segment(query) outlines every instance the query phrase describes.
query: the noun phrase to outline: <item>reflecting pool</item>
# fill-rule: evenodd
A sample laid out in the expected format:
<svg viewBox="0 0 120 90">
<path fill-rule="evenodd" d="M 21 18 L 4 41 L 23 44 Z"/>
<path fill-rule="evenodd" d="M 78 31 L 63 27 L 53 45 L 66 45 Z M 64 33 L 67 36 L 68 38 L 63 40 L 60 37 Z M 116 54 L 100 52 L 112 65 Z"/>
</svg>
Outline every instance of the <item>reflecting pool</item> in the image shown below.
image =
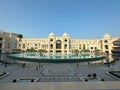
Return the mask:
<svg viewBox="0 0 120 90">
<path fill-rule="evenodd" d="M 9 54 L 8 57 L 9 58 L 16 60 L 28 61 L 33 62 L 87 62 L 101 60 L 106 58 L 106 57 L 101 55 L 87 54 L 75 54 L 63 55 L 57 54 L 58 55 L 45 54 L 35 53 L 37 52 L 33 53 L 23 53 L 13 54 Z"/>
<path fill-rule="evenodd" d="M 57 55 L 47 54 L 33 53 L 20 53 L 18 54 L 12 54 L 8 55 L 11 56 L 23 58 L 29 58 L 42 59 L 79 59 L 92 58 L 97 58 L 102 57 L 104 56 L 92 54 L 78 54 L 80 55 L 76 54 L 63 55 L 55 54 Z"/>
</svg>

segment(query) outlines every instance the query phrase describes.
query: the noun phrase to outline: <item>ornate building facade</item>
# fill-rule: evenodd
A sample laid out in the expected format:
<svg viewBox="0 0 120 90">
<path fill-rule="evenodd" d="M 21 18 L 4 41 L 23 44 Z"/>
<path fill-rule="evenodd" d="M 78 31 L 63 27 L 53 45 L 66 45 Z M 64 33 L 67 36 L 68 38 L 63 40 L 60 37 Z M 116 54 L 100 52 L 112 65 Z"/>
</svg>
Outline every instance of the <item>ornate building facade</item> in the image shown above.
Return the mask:
<svg viewBox="0 0 120 90">
<path fill-rule="evenodd" d="M 14 48 L 15 49 L 20 49 L 24 51 L 27 51 L 29 49 L 34 49 L 35 51 L 44 50 L 46 53 L 51 54 L 70 54 L 76 52 L 80 53 L 81 52 L 84 50 L 90 53 L 92 53 L 96 50 L 101 50 L 99 51 L 104 52 L 108 54 L 116 53 L 120 53 L 120 37 L 112 38 L 109 36 L 111 35 L 105 34 L 102 38 L 98 39 L 73 39 L 66 33 L 65 33 L 61 36 L 57 36 L 53 33 L 50 33 L 48 37 L 49 38 L 22 38 L 24 37 L 20 34 L 11 33 L 0 31 L 0 53 L 12 52 Z"/>
<path fill-rule="evenodd" d="M 41 49 L 45 50 L 46 52 L 54 55 L 55 54 L 67 54 L 74 53 L 74 51 L 77 51 L 79 53 L 83 51 L 83 50 L 87 50 L 88 52 L 92 53 L 96 50 L 101 50 L 99 51 L 104 52 L 108 54 L 112 54 L 112 52 L 116 53 L 116 50 L 120 51 L 120 39 L 119 37 L 113 38 L 110 37 L 110 35 L 106 34 L 102 37 L 104 38 L 98 39 L 74 39 L 70 38 L 70 36 L 66 33 L 65 33 L 61 36 L 57 36 L 53 33 L 50 33 L 48 37 L 49 38 L 22 38 L 22 39 L 19 43 L 19 48 L 25 51 L 28 49 L 32 48 L 36 50 L 37 51 L 39 51 Z"/>
</svg>

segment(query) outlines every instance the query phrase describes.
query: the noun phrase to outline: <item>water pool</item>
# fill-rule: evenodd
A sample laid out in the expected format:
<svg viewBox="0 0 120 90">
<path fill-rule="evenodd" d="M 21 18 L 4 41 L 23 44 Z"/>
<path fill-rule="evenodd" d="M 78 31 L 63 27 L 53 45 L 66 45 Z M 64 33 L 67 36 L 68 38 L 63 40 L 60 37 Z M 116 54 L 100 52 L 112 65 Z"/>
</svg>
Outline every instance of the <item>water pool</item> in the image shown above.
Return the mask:
<svg viewBox="0 0 120 90">
<path fill-rule="evenodd" d="M 38 62 L 84 62 L 100 60 L 106 58 L 106 57 L 101 55 L 87 54 L 78 54 L 80 55 L 75 54 L 63 55 L 55 55 L 47 54 L 33 53 L 19 53 L 17 54 L 9 54 L 8 57 L 15 60 L 31 61 Z"/>
</svg>

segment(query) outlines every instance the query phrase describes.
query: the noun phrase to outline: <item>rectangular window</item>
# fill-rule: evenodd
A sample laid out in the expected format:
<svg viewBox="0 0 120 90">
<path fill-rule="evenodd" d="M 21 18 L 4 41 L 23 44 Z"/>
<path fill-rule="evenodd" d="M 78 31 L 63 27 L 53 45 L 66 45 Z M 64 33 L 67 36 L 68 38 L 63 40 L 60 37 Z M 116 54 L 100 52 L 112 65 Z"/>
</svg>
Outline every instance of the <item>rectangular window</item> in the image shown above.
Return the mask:
<svg viewBox="0 0 120 90">
<path fill-rule="evenodd" d="M 2 43 L 0 43 L 0 48 L 2 48 Z"/>
</svg>

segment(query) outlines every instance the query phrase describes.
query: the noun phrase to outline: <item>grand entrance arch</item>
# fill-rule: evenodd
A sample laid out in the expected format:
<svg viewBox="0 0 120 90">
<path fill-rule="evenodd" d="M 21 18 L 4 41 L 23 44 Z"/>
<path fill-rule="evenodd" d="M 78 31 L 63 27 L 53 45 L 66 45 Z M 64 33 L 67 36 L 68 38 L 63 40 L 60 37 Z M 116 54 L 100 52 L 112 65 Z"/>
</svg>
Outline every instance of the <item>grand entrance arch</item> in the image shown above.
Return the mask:
<svg viewBox="0 0 120 90">
<path fill-rule="evenodd" d="M 61 53 L 62 43 L 62 41 L 61 40 L 57 40 L 56 43 L 56 53 Z"/>
<path fill-rule="evenodd" d="M 61 49 L 62 44 L 61 40 L 57 40 L 56 43 L 56 49 Z"/>
</svg>

